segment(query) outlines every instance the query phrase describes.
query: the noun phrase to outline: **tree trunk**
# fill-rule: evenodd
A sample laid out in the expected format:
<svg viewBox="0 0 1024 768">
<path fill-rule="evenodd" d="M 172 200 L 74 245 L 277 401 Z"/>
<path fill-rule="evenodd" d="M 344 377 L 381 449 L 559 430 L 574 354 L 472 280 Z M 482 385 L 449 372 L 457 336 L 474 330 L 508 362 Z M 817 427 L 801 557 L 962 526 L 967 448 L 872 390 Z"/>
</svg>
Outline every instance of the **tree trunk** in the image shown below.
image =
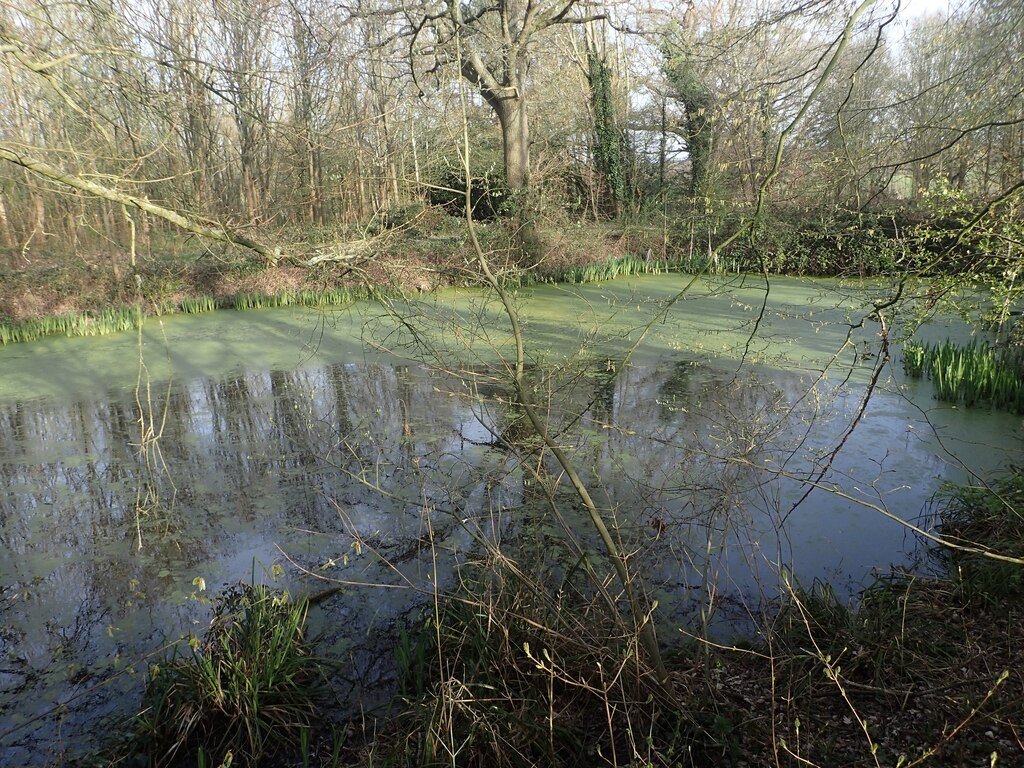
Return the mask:
<svg viewBox="0 0 1024 768">
<path fill-rule="evenodd" d="M 662 97 L 660 115 L 661 121 L 660 130 L 659 153 L 658 175 L 659 179 L 659 194 L 664 194 L 666 187 L 667 136 L 668 132 L 667 127 L 667 100 L 664 96 Z"/>
<path fill-rule="evenodd" d="M 43 195 L 38 189 L 33 189 L 33 221 L 34 227 L 33 234 L 38 242 L 44 242 L 47 238 L 47 234 L 45 230 L 46 214 L 46 210 Z"/>
<path fill-rule="evenodd" d="M 622 132 L 618 129 L 612 92 L 611 70 L 605 57 L 599 53 L 596 46 L 588 50 L 588 64 L 587 77 L 592 115 L 594 136 L 593 159 L 602 178 L 604 190 L 607 194 L 607 208 L 613 217 L 618 217 L 626 198 L 625 177 L 622 159 Z"/>
<path fill-rule="evenodd" d="M 522 95 L 488 99 L 496 113 L 502 133 L 503 155 L 507 183 L 510 189 L 514 191 L 529 188 L 530 182 L 529 133 L 527 104 Z"/>
<path fill-rule="evenodd" d="M 503 155 L 507 183 L 512 192 L 528 188 L 531 182 L 530 171 L 528 112 L 525 85 L 528 61 L 521 51 L 515 58 L 514 64 L 505 69 L 500 78 L 496 78 L 486 67 L 478 54 L 472 51 L 462 65 L 462 75 L 471 83 L 478 87 L 482 96 L 495 113 L 502 133 Z"/>
<path fill-rule="evenodd" d="M 0 192 L 0 244 L 9 248 L 14 247 L 15 242 L 12 229 L 8 218 L 5 204 L 2 192 Z"/>
<path fill-rule="evenodd" d="M 699 94 L 691 94 L 691 98 L 684 102 L 686 117 L 685 135 L 687 143 L 687 150 L 690 157 L 691 173 L 689 195 L 695 202 L 707 197 L 708 191 L 708 179 L 710 167 L 711 141 L 710 100 L 704 92 Z"/>
</svg>

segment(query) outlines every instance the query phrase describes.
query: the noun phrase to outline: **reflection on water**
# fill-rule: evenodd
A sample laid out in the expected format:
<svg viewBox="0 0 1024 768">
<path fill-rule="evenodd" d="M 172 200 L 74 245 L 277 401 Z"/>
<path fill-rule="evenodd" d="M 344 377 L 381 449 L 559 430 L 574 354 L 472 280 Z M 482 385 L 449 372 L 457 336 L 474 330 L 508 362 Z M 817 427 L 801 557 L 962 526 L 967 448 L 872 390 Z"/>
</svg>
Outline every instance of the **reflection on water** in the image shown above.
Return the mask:
<svg viewBox="0 0 1024 768">
<path fill-rule="evenodd" d="M 124 714 L 137 704 L 146 661 L 208 617 L 196 580 L 201 577 L 212 591 L 241 578 L 269 579 L 271 566 L 281 565 L 290 588 L 314 591 L 322 587 L 303 570 L 349 582 L 346 592 L 326 604 L 317 624 L 327 651 L 352 661 L 337 683 L 342 700 L 379 695 L 392 681 L 387 638 L 398 621 L 418 616 L 436 583 L 450 584 L 454 566 L 489 541 L 514 549 L 522 528 L 545 514 L 536 483 L 557 483 L 558 469 L 537 448 L 502 383 L 482 375 L 450 376 L 411 366 L 333 364 L 296 370 L 270 370 L 194 381 L 142 398 L 125 391 L 67 402 L 47 399 L 0 404 L 0 547 L 0 732 L 4 764 L 38 763 L 66 749 L 87 747 L 100 719 Z M 942 478 L 964 479 L 953 457 L 983 458 L 994 468 L 1019 447 L 1019 423 L 996 415 L 941 409 L 924 412 L 898 392 L 879 392 L 833 464 L 826 463 L 859 409 L 863 391 L 769 371 L 740 379 L 680 356 L 661 367 L 529 371 L 538 400 L 551 403 L 553 429 L 589 480 L 660 608 L 661 636 L 671 643 L 678 625 L 692 629 L 697 606 L 732 622 L 777 593 L 781 568 L 792 568 L 803 582 L 826 577 L 849 595 L 876 569 L 907 562 L 912 545 L 901 526 L 871 507 L 880 507 L 903 519 L 918 519 Z M 570 493 L 555 494 L 586 546 L 598 549 Z M 558 543 L 525 536 L 557 575 Z M 158 438 L 145 444 L 141 429 L 148 424 Z M 826 492 L 840 486 L 848 499 Z"/>
<path fill-rule="evenodd" d="M 6 554 L 0 565 L 0 651 L 0 731 L 66 703 L 68 707 L 62 734 L 68 745 L 79 745 L 79 715 L 101 716 L 123 707 L 123 692 L 139 688 L 140 657 L 160 649 L 205 618 L 192 581 L 201 576 L 211 588 L 261 572 L 289 557 L 313 567 L 337 556 L 331 575 L 422 588 L 428 583 L 407 551 L 423 534 L 422 508 L 447 509 L 480 493 L 471 485 L 505 458 L 484 449 L 463 450 L 458 427 L 473 414 L 461 399 L 438 395 L 430 378 L 408 368 L 337 366 L 288 372 L 276 371 L 194 382 L 154 398 L 161 464 L 148 466 L 140 458 L 140 406 L 133 393 L 72 403 L 20 402 L 0 408 L 0 543 Z M 3 764 L 20 763 L 37 738 L 54 739 L 57 713 L 5 737 L 3 744 L 14 748 Z M 373 622 L 360 595 L 344 620 L 355 638 Z M 372 598 L 387 618 L 415 599 L 409 588 L 388 599 Z M 500 483 L 487 490 L 495 508 L 510 507 Z M 370 549 L 400 564 L 397 571 L 376 567 Z M 139 507 L 139 487 L 151 487 L 159 503 Z M 451 547 L 465 546 L 469 539 L 454 530 L 448 538 Z M 446 514 L 436 527 L 450 530 L 452 514 Z M 114 682 L 95 688 L 116 673 Z M 362 555 L 352 548 L 358 537 Z"/>
</svg>

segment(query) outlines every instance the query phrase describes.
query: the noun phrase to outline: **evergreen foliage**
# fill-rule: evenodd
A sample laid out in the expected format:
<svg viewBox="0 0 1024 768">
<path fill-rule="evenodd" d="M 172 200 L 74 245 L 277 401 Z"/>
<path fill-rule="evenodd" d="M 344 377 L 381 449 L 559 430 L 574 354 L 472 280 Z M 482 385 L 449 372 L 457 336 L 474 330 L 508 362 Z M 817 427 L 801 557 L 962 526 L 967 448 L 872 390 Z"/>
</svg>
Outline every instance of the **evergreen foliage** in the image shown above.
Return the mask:
<svg viewBox="0 0 1024 768">
<path fill-rule="evenodd" d="M 713 97 L 701 79 L 692 56 L 685 51 L 679 50 L 671 53 L 666 69 L 668 80 L 683 108 L 686 116 L 683 132 L 690 161 L 690 172 L 689 195 L 693 201 L 708 196 L 713 132 Z"/>
<path fill-rule="evenodd" d="M 613 212 L 618 213 L 626 199 L 626 182 L 622 154 L 624 133 L 617 127 L 611 84 L 611 71 L 605 59 L 592 48 L 588 53 L 588 75 L 591 102 L 594 118 L 595 141 L 594 156 L 598 171 L 603 177 L 611 199 Z"/>
</svg>

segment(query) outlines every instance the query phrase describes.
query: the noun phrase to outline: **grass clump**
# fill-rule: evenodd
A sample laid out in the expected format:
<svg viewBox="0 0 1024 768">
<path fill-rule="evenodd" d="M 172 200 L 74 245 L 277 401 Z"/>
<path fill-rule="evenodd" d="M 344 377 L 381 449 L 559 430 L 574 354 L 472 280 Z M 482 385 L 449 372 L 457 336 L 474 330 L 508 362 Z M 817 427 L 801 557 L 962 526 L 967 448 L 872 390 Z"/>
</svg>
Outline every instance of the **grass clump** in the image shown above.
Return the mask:
<svg viewBox="0 0 1024 768">
<path fill-rule="evenodd" d="M 916 342 L 909 342 L 904 345 L 902 352 L 902 359 L 904 371 L 910 378 L 920 378 L 924 376 L 928 349 L 926 346 Z"/>
<path fill-rule="evenodd" d="M 218 303 L 215 297 L 206 295 L 181 299 L 181 312 L 185 314 L 198 314 L 215 311 L 218 307 Z"/>
<path fill-rule="evenodd" d="M 669 261 L 661 259 L 650 259 L 629 255 L 619 258 L 615 258 L 603 263 L 592 264 L 571 269 L 564 274 L 564 281 L 574 284 L 578 284 L 612 280 L 621 277 L 636 275 L 661 274 L 669 272 L 672 267 Z"/>
<path fill-rule="evenodd" d="M 239 311 L 268 308 L 282 306 L 283 302 L 273 295 L 264 293 L 239 293 L 234 296 L 232 301 L 234 309 Z"/>
<path fill-rule="evenodd" d="M 235 295 L 231 301 L 234 308 L 238 311 L 298 306 L 317 308 L 347 304 L 358 299 L 368 298 L 369 292 L 365 290 L 342 288 L 318 290 L 305 289 L 301 290 L 284 290 L 276 293 L 242 292 Z"/>
<path fill-rule="evenodd" d="M 699 254 L 685 255 L 677 259 L 653 258 L 650 253 L 646 256 L 626 255 L 603 262 L 573 267 L 556 276 L 555 280 L 576 284 L 600 282 L 638 275 L 654 275 L 678 272 L 689 274 L 703 273 L 712 274 L 721 274 L 739 272 L 736 260 L 715 258 L 710 262 L 706 256 Z"/>
<path fill-rule="evenodd" d="M 91 336 L 104 335 L 137 328 L 142 316 L 137 308 L 130 306 L 112 306 L 98 311 L 45 316 L 17 323 L 9 322 L 0 322 L 0 345 L 30 342 L 52 335 L 81 336 Z"/>
<path fill-rule="evenodd" d="M 320 664 L 311 654 L 305 631 L 308 602 L 304 599 L 294 601 L 267 586 L 239 584 L 215 600 L 214 617 L 204 637 L 190 641 L 190 652 L 150 667 L 150 678 L 144 697 L 144 708 L 136 721 L 138 746 L 156 766 L 171 764 L 177 759 L 193 757 L 217 765 L 230 758 L 237 764 L 257 764 L 266 753 L 293 747 L 313 722 L 326 688 Z"/>
<path fill-rule="evenodd" d="M 911 342 L 904 347 L 903 356 L 904 371 L 911 377 L 918 378 L 926 375 L 934 383 L 937 399 L 972 406 L 988 403 L 991 407 L 1024 414 L 1024 353 L 1015 348 L 996 348 L 984 342 L 974 341 L 964 346 L 947 340 L 941 344 L 927 345 Z"/>
<path fill-rule="evenodd" d="M 842 643 L 842 638 L 855 621 L 851 607 L 840 599 L 833 588 L 828 582 L 816 579 L 809 588 L 797 585 L 792 587 L 780 604 L 777 616 L 772 628 L 775 638 L 787 646 L 795 649 L 806 647 L 810 638 L 828 638 L 830 642 Z"/>
</svg>

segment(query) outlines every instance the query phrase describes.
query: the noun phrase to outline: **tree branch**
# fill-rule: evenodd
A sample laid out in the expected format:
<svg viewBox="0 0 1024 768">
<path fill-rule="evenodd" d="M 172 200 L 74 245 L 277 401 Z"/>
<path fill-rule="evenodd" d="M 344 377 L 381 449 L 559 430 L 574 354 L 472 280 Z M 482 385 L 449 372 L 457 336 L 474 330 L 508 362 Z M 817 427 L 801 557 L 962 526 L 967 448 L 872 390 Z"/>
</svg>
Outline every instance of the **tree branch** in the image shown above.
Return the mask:
<svg viewBox="0 0 1024 768">
<path fill-rule="evenodd" d="M 150 202 L 147 198 L 131 195 L 63 171 L 42 161 L 25 155 L 4 144 L 0 144 L 0 159 L 6 160 L 54 182 L 85 192 L 94 196 L 144 211 L 167 221 L 185 230 L 205 238 L 243 247 L 262 256 L 271 264 L 276 264 L 281 254 L 279 248 L 271 248 L 225 227 L 209 226 L 178 212 Z"/>
</svg>

